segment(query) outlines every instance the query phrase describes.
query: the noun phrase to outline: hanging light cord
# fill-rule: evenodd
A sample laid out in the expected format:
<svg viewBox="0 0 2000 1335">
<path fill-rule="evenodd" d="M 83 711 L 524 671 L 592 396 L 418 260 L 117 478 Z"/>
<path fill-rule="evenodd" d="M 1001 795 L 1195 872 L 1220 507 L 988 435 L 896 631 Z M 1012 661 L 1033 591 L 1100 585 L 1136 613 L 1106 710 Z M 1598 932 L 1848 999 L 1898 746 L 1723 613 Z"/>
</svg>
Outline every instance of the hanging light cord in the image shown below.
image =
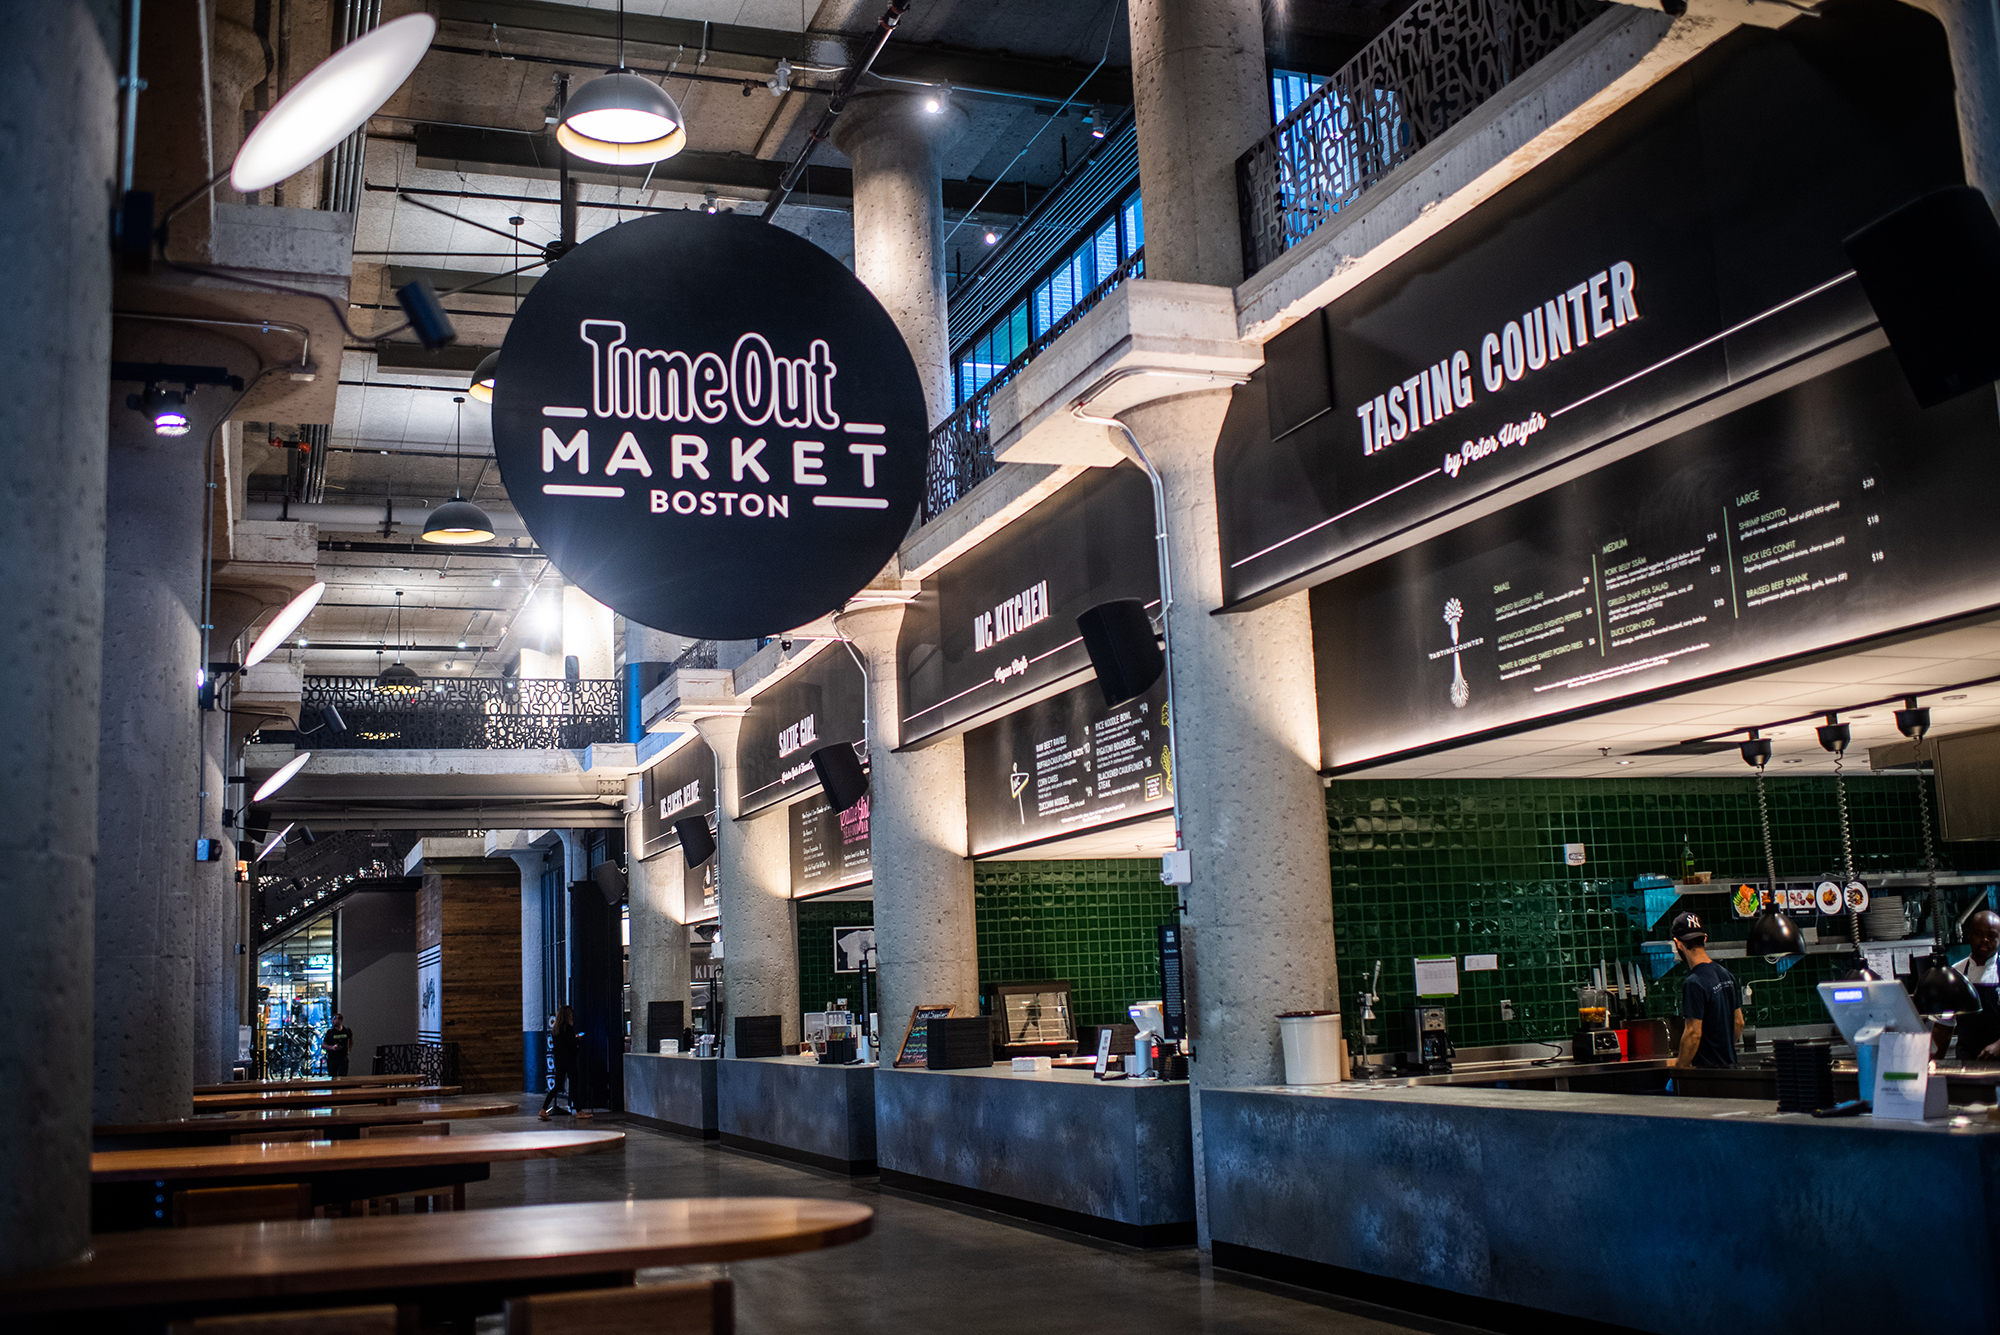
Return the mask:
<svg viewBox="0 0 2000 1335">
<path fill-rule="evenodd" d="M 1917 779 L 1926 874 L 1927 898 L 1933 918 L 1934 947 L 1942 950 L 1944 933 L 1941 895 L 1938 889 L 1936 878 L 1937 865 L 1933 840 L 1930 806 L 1930 790 L 1934 768 L 1934 760 L 1919 767 Z"/>
<path fill-rule="evenodd" d="M 1846 886 L 1856 881 L 1852 847 L 1850 814 L 1844 783 L 1844 748 L 1835 752 L 1835 786 L 1841 838 L 1844 876 L 1841 889 L 1843 900 L 1846 895 Z M 1850 940 L 1858 954 L 1861 944 L 1859 913 L 1849 909 L 1848 922 Z"/>
<path fill-rule="evenodd" d="M 453 399 L 456 406 L 455 437 L 454 498 L 462 498 L 462 419 L 464 396 L 457 396 Z"/>
<path fill-rule="evenodd" d="M 1778 908 L 1774 850 L 1772 832 L 1765 786 L 1765 766 L 1758 764 L 1756 776 L 1756 786 L 1761 832 L 1767 867 L 1767 882 L 1774 912 Z"/>
</svg>

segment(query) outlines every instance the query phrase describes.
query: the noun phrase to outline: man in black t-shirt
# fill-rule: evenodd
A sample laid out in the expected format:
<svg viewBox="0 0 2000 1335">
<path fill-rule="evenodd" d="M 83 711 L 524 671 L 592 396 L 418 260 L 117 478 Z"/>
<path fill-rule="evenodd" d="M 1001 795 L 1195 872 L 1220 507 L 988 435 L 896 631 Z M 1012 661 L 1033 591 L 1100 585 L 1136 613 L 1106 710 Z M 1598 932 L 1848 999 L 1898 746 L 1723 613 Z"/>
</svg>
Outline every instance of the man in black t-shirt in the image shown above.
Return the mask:
<svg viewBox="0 0 2000 1335">
<path fill-rule="evenodd" d="M 1683 987 L 1681 1014 L 1684 1024 L 1677 1064 L 1684 1067 L 1720 1068 L 1736 1066 L 1736 1043 L 1744 1022 L 1735 978 L 1711 959 L 1705 948 L 1708 936 L 1697 914 L 1683 911 L 1672 920 L 1671 935 L 1676 953 L 1690 970 Z"/>
<path fill-rule="evenodd" d="M 343 1015 L 334 1013 L 330 1027 L 323 1036 L 322 1043 L 328 1076 L 335 1078 L 348 1076 L 349 1061 L 354 1041 L 353 1032 L 344 1025 Z"/>
</svg>

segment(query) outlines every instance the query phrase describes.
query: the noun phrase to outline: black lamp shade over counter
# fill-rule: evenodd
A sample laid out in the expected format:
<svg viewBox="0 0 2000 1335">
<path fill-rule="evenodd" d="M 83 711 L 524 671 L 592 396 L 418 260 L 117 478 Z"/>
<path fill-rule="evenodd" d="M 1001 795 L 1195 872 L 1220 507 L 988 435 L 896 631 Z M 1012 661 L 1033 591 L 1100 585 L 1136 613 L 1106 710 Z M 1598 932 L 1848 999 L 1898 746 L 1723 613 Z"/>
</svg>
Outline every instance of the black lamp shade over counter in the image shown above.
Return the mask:
<svg viewBox="0 0 2000 1335">
<path fill-rule="evenodd" d="M 1746 954 L 1752 956 L 1801 956 L 1807 953 L 1801 933 L 1795 923 L 1784 912 L 1768 911 L 1757 918 L 1751 926 L 1745 945 Z"/>
</svg>

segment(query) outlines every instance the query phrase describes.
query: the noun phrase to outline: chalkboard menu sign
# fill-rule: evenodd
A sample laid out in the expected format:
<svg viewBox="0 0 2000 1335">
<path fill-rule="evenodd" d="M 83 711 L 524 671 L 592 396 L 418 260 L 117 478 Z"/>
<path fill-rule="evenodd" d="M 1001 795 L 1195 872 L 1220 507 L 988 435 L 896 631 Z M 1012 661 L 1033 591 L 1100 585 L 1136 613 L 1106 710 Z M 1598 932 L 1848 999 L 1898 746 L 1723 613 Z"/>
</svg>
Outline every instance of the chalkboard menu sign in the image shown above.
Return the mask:
<svg viewBox="0 0 2000 1335">
<path fill-rule="evenodd" d="M 1007 704 L 1087 673 L 1090 665 L 1077 628 L 1077 616 L 1100 601 L 1135 597 L 1156 608 L 1159 594 L 1150 484 L 1142 473 L 1128 464 L 1090 470 L 1024 517 L 928 579 L 906 614 L 899 639 L 903 745 L 952 731 Z"/>
<path fill-rule="evenodd" d="M 1992 521 L 1992 498 L 2000 492 L 2000 425 L 1990 390 L 1919 411 L 1890 352 L 1867 356 L 1622 461 L 1313 590 L 1312 605 L 1324 765 L 1335 770 L 1652 694 L 1670 693 L 1703 679 L 1979 611 L 2000 603 L 2000 526 Z"/>
<path fill-rule="evenodd" d="M 966 734 L 965 749 L 969 843 L 974 857 L 1172 808 L 1172 757 L 1168 746 L 1164 681 L 1115 709 L 1105 709 L 1101 689 L 1093 682 L 1028 706 Z"/>
<path fill-rule="evenodd" d="M 1821 20 L 1773 31 L 1741 29 L 1474 212 L 1271 343 L 1266 371 L 1234 395 L 1215 458 L 1226 605 L 1247 607 L 1324 580 L 1654 444 L 1692 424 L 1673 415 L 1712 415 L 1779 387 L 1798 359 L 1873 327 L 1875 316 L 1849 271 L 1841 238 L 1910 199 L 1963 178 L 1943 31 L 1920 15 L 1833 6 Z"/>
<path fill-rule="evenodd" d="M 834 811 L 825 796 L 817 794 L 793 803 L 789 809 L 792 885 L 794 897 L 806 897 L 872 881 L 870 854 L 870 798 L 866 797 L 845 812 Z"/>
<path fill-rule="evenodd" d="M 930 1020 L 949 1018 L 954 1008 L 951 1004 L 920 1004 L 914 1008 L 910 1025 L 893 1065 L 897 1067 L 926 1065 L 928 1058 L 928 1024 Z"/>
<path fill-rule="evenodd" d="M 717 892 L 721 854 L 719 848 L 717 852 L 707 859 L 699 867 L 686 868 L 684 882 L 685 910 L 689 923 L 715 919 L 718 915 Z"/>
<path fill-rule="evenodd" d="M 813 751 L 835 742 L 861 743 L 864 730 L 864 678 L 846 645 L 829 642 L 780 680 L 758 692 L 744 721 L 736 750 L 743 816 L 819 787 L 810 757 Z"/>
<path fill-rule="evenodd" d="M 640 823 L 642 860 L 680 844 L 673 823 L 690 815 L 701 815 L 714 812 L 716 769 L 714 752 L 698 735 L 693 737 L 647 770 L 642 777 Z"/>
</svg>

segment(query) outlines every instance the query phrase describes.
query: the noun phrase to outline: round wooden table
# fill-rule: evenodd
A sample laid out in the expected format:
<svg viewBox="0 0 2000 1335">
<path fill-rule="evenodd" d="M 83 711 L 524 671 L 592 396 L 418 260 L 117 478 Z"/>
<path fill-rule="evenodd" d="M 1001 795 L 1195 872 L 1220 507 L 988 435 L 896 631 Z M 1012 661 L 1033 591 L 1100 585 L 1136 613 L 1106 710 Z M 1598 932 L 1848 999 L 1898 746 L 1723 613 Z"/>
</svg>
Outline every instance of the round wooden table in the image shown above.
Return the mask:
<svg viewBox="0 0 2000 1335">
<path fill-rule="evenodd" d="M 425 1299 L 473 1310 L 492 1310 L 509 1295 L 559 1288 L 629 1283 L 632 1272 L 649 1267 L 737 1261 L 827 1248 L 860 1239 L 872 1230 L 873 1210 L 860 1204 L 799 1197 L 646 1200 L 556 1204 L 451 1213 L 218 1226 L 95 1236 L 90 1258 L 0 1282 L 0 1314 L 99 1312 L 128 1321 L 172 1318 L 182 1314 Z M 74 1318 L 63 1314 L 49 1324 L 75 1329 Z"/>
<path fill-rule="evenodd" d="M 573 1131 L 565 1130 L 310 1142 L 261 1143 L 117 1150 L 92 1154 L 93 1227 L 96 1232 L 166 1226 L 173 1191 L 282 1182 L 308 1183 L 315 1206 L 400 1195 L 487 1179 L 491 1162 L 564 1157 L 621 1150 L 626 1137 L 622 1131 Z"/>
<path fill-rule="evenodd" d="M 351 1088 L 235 1094 L 197 1095 L 193 1096 L 193 1111 L 197 1113 L 239 1110 L 327 1107 L 345 1104 L 393 1104 L 404 1098 L 433 1099 L 459 1093 L 461 1086 L 430 1086 L 392 1085 Z"/>
<path fill-rule="evenodd" d="M 228 1144 L 235 1135 L 262 1130 L 315 1130 L 333 1139 L 355 1138 L 365 1126 L 495 1117 L 519 1113 L 522 1107 L 515 1101 L 468 1098 L 448 1102 L 406 1101 L 391 1105 L 365 1105 L 327 1109 L 285 1109 L 225 1112 L 147 1123 L 99 1125 L 92 1128 L 95 1141 L 126 1141 L 120 1148 L 175 1144 Z"/>
</svg>

